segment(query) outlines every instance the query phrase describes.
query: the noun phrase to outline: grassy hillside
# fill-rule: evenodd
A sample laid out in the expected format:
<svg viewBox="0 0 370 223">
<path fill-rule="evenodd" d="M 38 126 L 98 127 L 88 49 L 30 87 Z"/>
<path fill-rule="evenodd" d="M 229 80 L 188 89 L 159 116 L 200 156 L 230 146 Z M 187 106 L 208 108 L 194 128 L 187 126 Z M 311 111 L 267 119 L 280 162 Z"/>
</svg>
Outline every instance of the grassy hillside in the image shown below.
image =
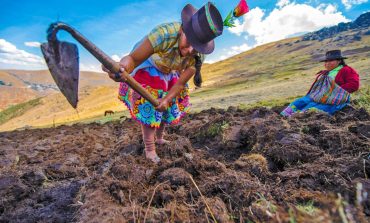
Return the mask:
<svg viewBox="0 0 370 223">
<path fill-rule="evenodd" d="M 80 97 L 79 106 L 76 110 L 71 107 L 62 94 L 59 93 L 47 96 L 41 99 L 38 105 L 27 110 L 25 114 L 15 117 L 0 126 L 0 131 L 3 131 L 11 129 L 20 128 L 27 126 L 32 126 L 37 127 L 51 125 L 59 125 L 65 123 L 76 122 L 77 120 L 88 119 L 98 116 L 104 115 L 104 110 L 112 110 L 116 112 L 119 109 L 123 110 L 123 107 L 117 99 L 117 87 L 84 87 L 80 92 Z M 0 115 L 5 112 L 8 110 L 4 110 Z"/>
<path fill-rule="evenodd" d="M 0 111 L 12 105 L 14 105 L 28 101 L 34 99 L 38 97 L 37 93 L 35 92 L 31 89 L 25 86 L 23 82 L 17 78 L 4 71 L 0 71 Z"/>
<path fill-rule="evenodd" d="M 14 118 L 22 115 L 32 108 L 35 107 L 40 104 L 40 98 L 38 98 L 26 102 L 17 104 L 18 105 L 11 106 L 7 109 L 1 112 L 0 113 L 0 125 Z"/>
<path fill-rule="evenodd" d="M 320 58 L 324 55 L 326 51 L 339 48 L 349 57 L 346 61 L 349 65 L 353 67 L 359 72 L 362 86 L 368 86 L 370 82 L 370 46 L 370 35 L 362 36 L 362 40 L 349 43 L 343 41 L 334 41 L 335 38 L 327 39 L 323 41 L 301 41 L 300 37 L 292 38 L 260 46 L 256 48 L 240 54 L 226 60 L 210 65 L 204 67 L 203 72 L 207 87 L 199 90 L 193 93 L 193 103 L 197 109 L 206 106 L 227 107 L 234 104 L 247 104 L 254 103 L 261 100 L 271 100 L 297 96 L 305 94 L 313 81 L 316 73 L 320 70 L 324 69 L 323 63 L 319 62 Z M 354 34 L 353 32 L 342 32 L 341 36 L 350 36 Z"/>
<path fill-rule="evenodd" d="M 335 37 L 321 41 L 302 41 L 300 37 L 291 38 L 263 45 L 230 58 L 213 64 L 205 64 L 202 70 L 204 83 L 201 89 L 194 90 L 191 94 L 191 101 L 193 105 L 193 111 L 198 111 L 212 107 L 225 108 L 232 105 L 236 106 L 247 107 L 258 105 L 273 105 L 285 103 L 305 94 L 315 78 L 315 74 L 320 70 L 324 69 L 323 63 L 319 61 L 326 51 L 340 48 L 348 58 L 346 62 L 357 70 L 360 75 L 362 88 L 366 89 L 370 82 L 370 35 L 363 35 L 361 41 L 348 41 L 348 37 L 354 35 L 354 31 L 340 32 L 341 40 L 337 41 Z M 79 94 L 80 100 L 77 110 L 72 109 L 65 99 L 60 93 L 47 96 L 41 100 L 41 103 L 34 108 L 0 126 L 0 131 L 10 130 L 27 126 L 43 126 L 56 124 L 76 122 L 80 120 L 97 120 L 102 118 L 105 110 L 112 110 L 123 114 L 124 107 L 117 99 L 117 84 L 111 81 L 103 74 L 81 74 L 82 82 L 86 81 L 92 83 L 90 87 L 82 87 Z M 107 86 L 95 87 L 100 84 L 107 83 Z M 353 97 L 360 97 L 359 93 Z M 102 81 L 102 77 L 108 82 Z"/>
<path fill-rule="evenodd" d="M 0 111 L 8 107 L 16 104 L 21 103 L 40 97 L 42 97 L 53 94 L 59 91 L 49 71 L 47 70 L 36 70 L 32 71 L 22 70 L 4 70 L 0 72 Z M 109 86 L 114 86 L 114 83 L 103 73 L 81 71 L 80 74 L 80 82 L 79 84 L 80 88 L 88 87 Z"/>
</svg>

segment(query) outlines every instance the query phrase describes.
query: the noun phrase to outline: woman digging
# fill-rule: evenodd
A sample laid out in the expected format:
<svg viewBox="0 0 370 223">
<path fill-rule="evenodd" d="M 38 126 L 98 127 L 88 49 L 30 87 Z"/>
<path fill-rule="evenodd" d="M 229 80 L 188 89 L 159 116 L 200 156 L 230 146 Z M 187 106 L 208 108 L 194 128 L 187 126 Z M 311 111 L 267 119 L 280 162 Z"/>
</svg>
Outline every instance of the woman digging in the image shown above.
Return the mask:
<svg viewBox="0 0 370 223">
<path fill-rule="evenodd" d="M 189 111 L 189 92 L 187 83 L 194 75 L 194 82 L 196 86 L 200 87 L 202 81 L 200 71 L 201 65 L 205 54 L 211 54 L 215 48 L 214 39 L 222 34 L 223 28 L 223 23 L 222 18 L 218 10 L 212 3 L 209 2 L 197 11 L 191 4 L 186 5 L 181 12 L 181 22 L 173 22 L 162 24 L 156 27 L 140 41 L 136 44 L 130 54 L 122 58 L 119 63 L 122 69 L 127 72 L 147 90 L 159 101 L 159 105 L 155 107 L 133 90 L 124 81 L 120 75 L 111 73 L 103 66 L 103 70 L 109 74 L 110 78 L 120 83 L 119 94 L 119 99 L 124 102 L 131 114 L 132 118 L 138 121 L 141 125 L 146 158 L 156 163 L 160 161 L 155 148 L 155 143 L 160 144 L 168 143 L 163 137 L 166 124 L 176 124 Z"/>
</svg>

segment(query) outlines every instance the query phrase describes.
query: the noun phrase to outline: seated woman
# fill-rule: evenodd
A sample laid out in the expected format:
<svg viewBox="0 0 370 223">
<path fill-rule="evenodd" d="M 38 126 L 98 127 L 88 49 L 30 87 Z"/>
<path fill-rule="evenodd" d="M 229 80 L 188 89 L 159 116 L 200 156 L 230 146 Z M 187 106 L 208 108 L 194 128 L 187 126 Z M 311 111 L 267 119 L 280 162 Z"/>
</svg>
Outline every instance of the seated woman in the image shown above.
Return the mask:
<svg viewBox="0 0 370 223">
<path fill-rule="evenodd" d="M 318 110 L 323 111 L 331 115 L 340 110 L 350 103 L 350 93 L 357 91 L 359 88 L 359 75 L 354 69 L 345 64 L 344 60 L 347 57 L 343 57 L 340 50 L 327 51 L 325 60 L 320 62 L 325 62 L 325 70 L 319 72 L 315 81 L 312 85 L 306 96 L 297 99 L 281 112 L 281 115 L 288 117 L 295 113 L 310 110 Z"/>
</svg>

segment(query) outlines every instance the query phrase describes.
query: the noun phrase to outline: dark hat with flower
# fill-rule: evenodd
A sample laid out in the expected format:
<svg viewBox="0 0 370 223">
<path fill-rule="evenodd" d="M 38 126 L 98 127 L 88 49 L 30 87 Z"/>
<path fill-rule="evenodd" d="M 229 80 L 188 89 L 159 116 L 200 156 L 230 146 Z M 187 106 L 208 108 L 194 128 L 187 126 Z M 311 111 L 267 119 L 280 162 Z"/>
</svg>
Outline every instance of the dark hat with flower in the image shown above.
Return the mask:
<svg viewBox="0 0 370 223">
<path fill-rule="evenodd" d="M 195 50 L 203 54 L 209 54 L 213 52 L 215 46 L 214 42 L 214 38 L 221 35 L 223 31 L 223 21 L 220 13 L 213 3 L 209 2 L 197 11 L 191 4 L 187 4 L 183 9 L 181 15 L 183 25 L 183 29 L 187 38 L 189 42 Z"/>
<path fill-rule="evenodd" d="M 332 51 L 327 51 L 325 57 L 326 58 L 320 61 L 321 62 L 333 60 L 347 59 L 347 57 L 343 57 L 341 51 L 342 50 L 330 50 Z"/>
</svg>

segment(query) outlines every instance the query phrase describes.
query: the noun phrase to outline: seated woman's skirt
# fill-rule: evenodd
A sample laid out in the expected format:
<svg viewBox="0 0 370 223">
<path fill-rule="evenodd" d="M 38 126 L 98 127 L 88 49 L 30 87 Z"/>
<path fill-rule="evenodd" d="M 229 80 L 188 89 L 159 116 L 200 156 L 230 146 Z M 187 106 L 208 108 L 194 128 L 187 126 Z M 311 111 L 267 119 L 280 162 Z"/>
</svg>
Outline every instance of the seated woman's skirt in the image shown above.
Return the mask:
<svg viewBox="0 0 370 223">
<path fill-rule="evenodd" d="M 316 102 L 311 99 L 309 95 L 306 95 L 306 96 L 299 98 L 294 101 L 280 113 L 282 115 L 288 117 L 295 113 L 308 111 L 311 110 L 322 111 L 332 115 L 336 112 L 344 108 L 349 103 L 345 103 L 338 105 L 324 104 Z"/>
<path fill-rule="evenodd" d="M 119 98 L 127 107 L 133 119 L 137 120 L 142 124 L 153 127 L 158 128 L 162 122 L 168 124 L 177 124 L 183 116 L 188 112 L 190 107 L 189 100 L 189 89 L 187 85 L 185 87 L 169 104 L 168 110 L 161 112 L 157 111 L 151 103 L 143 98 L 136 92 L 125 82 L 121 82 L 119 89 Z M 142 69 L 137 70 L 133 77 L 137 81 L 157 99 L 165 97 L 174 84 L 179 80 L 179 73 L 175 72 L 168 74 L 164 74 L 154 67 L 147 67 Z"/>
</svg>

